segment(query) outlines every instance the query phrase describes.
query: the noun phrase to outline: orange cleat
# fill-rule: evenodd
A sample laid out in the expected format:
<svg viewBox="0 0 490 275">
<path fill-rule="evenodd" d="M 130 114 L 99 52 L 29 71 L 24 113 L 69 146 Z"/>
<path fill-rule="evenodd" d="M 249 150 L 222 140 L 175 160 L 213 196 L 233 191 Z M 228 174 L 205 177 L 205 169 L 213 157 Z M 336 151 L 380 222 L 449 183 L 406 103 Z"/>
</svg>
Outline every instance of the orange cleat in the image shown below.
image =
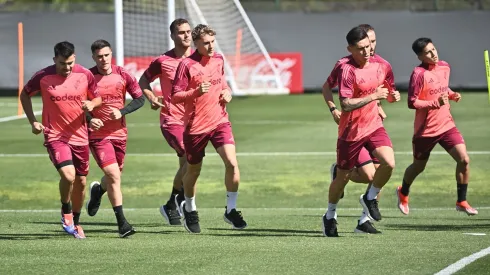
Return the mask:
<svg viewBox="0 0 490 275">
<path fill-rule="evenodd" d="M 461 202 L 457 202 L 456 205 L 456 210 L 458 211 L 465 212 L 468 216 L 477 215 L 478 213 L 478 211 L 470 206 L 468 202 L 467 201 L 463 201 Z"/>
<path fill-rule="evenodd" d="M 399 186 L 396 188 L 396 192 L 398 200 L 398 207 L 400 210 L 402 214 L 407 215 L 409 214 L 409 205 L 408 207 L 409 196 L 406 196 L 401 193 L 401 186 Z"/>
</svg>

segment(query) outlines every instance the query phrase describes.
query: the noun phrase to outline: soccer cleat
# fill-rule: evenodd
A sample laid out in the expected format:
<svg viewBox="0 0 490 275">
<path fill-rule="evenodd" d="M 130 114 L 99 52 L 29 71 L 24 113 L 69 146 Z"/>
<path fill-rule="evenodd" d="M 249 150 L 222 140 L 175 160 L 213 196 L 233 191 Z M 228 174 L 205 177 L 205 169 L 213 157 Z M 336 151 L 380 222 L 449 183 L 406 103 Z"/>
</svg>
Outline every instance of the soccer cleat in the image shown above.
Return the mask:
<svg viewBox="0 0 490 275">
<path fill-rule="evenodd" d="M 118 226 L 119 235 L 121 238 L 125 238 L 130 236 L 136 233 L 136 232 L 132 226 L 128 222 L 124 222 L 121 226 Z"/>
<path fill-rule="evenodd" d="M 354 231 L 354 233 L 358 233 L 377 234 L 381 234 L 382 232 L 377 230 L 374 226 L 370 221 L 367 221 L 362 224 L 359 224 L 359 220 L 358 219 L 358 224 Z"/>
<path fill-rule="evenodd" d="M 102 188 L 100 183 L 96 181 L 95 181 L 91 183 L 89 190 L 89 199 L 86 204 L 86 210 L 89 216 L 95 216 L 99 209 L 101 202 L 102 194 Z"/>
<path fill-rule="evenodd" d="M 246 222 L 243 218 L 241 211 L 238 211 L 235 209 L 230 210 L 230 213 L 227 213 L 227 209 L 225 206 L 224 220 L 226 223 L 231 224 L 233 229 L 244 229 L 247 227 L 247 223 Z"/>
<path fill-rule="evenodd" d="M 456 205 L 456 210 L 458 211 L 465 212 L 468 216 L 477 215 L 478 213 L 478 211 L 470 206 L 468 202 L 467 201 L 463 201 L 461 202 L 457 202 Z"/>
<path fill-rule="evenodd" d="M 86 237 L 82 228 L 80 225 L 76 225 L 75 228 L 74 234 L 73 234 L 75 238 L 80 239 L 85 239 Z"/>
<path fill-rule="evenodd" d="M 62 222 L 62 227 L 66 233 L 73 235 L 75 232 L 75 227 L 73 221 L 73 213 L 65 214 L 62 213 L 61 224 Z"/>
<path fill-rule="evenodd" d="M 406 196 L 401 193 L 401 186 L 399 186 L 396 188 L 396 192 L 398 200 L 398 207 L 402 214 L 407 215 L 409 214 L 409 208 L 408 204 L 409 200 L 409 196 Z"/>
<path fill-rule="evenodd" d="M 378 207 L 378 201 L 375 199 L 371 200 L 367 200 L 367 196 L 363 194 L 362 193 L 359 200 L 366 214 L 368 214 L 369 218 L 374 220 L 379 221 L 382 219 L 381 214 Z"/>
<path fill-rule="evenodd" d="M 337 229 L 337 222 L 335 218 L 329 219 L 328 220 L 325 213 L 322 218 L 323 226 L 323 235 L 327 237 L 339 237 Z"/>
<path fill-rule="evenodd" d="M 183 194 L 179 194 L 174 197 L 176 208 L 180 217 L 184 216 L 183 215 L 183 213 L 181 207 L 182 202 L 186 199 L 185 198 Z"/>
<path fill-rule="evenodd" d="M 337 175 L 336 176 L 337 172 L 337 163 L 333 163 L 330 168 L 330 173 L 331 179 L 330 183 L 332 183 L 334 179 L 335 179 Z M 344 196 L 344 191 L 343 191 L 340 198 L 342 199 Z"/>
<path fill-rule="evenodd" d="M 188 232 L 197 234 L 201 232 L 200 226 L 199 223 L 199 219 L 198 212 L 196 211 L 187 212 L 185 208 L 185 202 L 184 200 L 181 204 L 181 208 L 183 212 L 184 222 L 184 226 L 185 228 Z"/>
<path fill-rule="evenodd" d="M 166 205 L 162 205 L 160 208 L 160 212 L 161 214 L 170 225 L 181 225 L 180 216 L 177 209 L 171 209 Z"/>
</svg>

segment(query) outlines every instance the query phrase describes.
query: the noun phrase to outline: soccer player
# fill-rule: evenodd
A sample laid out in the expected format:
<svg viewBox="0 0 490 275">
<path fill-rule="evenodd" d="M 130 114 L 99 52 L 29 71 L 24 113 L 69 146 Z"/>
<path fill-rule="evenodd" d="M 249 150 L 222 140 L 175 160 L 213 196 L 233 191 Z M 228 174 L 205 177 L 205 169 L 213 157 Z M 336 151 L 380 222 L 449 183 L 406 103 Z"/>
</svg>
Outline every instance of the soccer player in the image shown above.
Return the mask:
<svg viewBox="0 0 490 275">
<path fill-rule="evenodd" d="M 76 238 L 86 238 L 83 230 L 79 223 L 80 215 L 85 195 L 86 177 L 89 171 L 89 157 L 88 134 L 85 111 L 92 111 L 102 103 L 93 74 L 85 68 L 75 63 L 75 48 L 72 43 L 64 41 L 57 43 L 54 47 L 54 65 L 49 66 L 35 73 L 22 90 L 20 98 L 24 111 L 32 127 L 32 133 L 37 135 L 42 132 L 44 136 L 44 145 L 47 149 L 50 159 L 60 175 L 59 187 L 61 204 L 61 222 L 64 230 Z M 43 103 L 42 118 L 42 123 L 38 122 L 33 112 L 31 97 L 40 91 Z"/>
<path fill-rule="evenodd" d="M 367 191 L 370 187 L 376 170 L 379 166 L 379 162 L 366 148 L 362 148 L 352 172 L 350 180 L 357 183 L 368 183 Z M 352 60 L 352 55 L 348 55 L 340 59 L 335 65 L 332 71 L 323 86 L 322 91 L 325 101 L 329 107 L 334 120 L 338 125 L 341 112 L 336 107 L 333 98 L 332 89 L 338 86 L 338 78 L 341 66 L 346 63 Z M 377 62 L 385 64 L 388 70 L 387 75 L 387 83 L 392 90 L 395 90 L 394 78 L 391 64 L 374 52 L 377 44 L 376 35 L 373 27 L 368 24 L 362 24 L 358 26 L 365 30 L 371 43 L 371 50 L 370 54 L 372 57 L 371 62 Z M 364 212 L 363 212 L 358 222 L 355 232 L 362 233 L 379 233 L 370 222 L 369 216 Z M 337 164 L 335 163 L 331 165 L 330 173 L 331 175 L 331 182 L 335 179 L 336 175 Z M 379 114 L 383 121 L 387 117 L 381 106 L 380 101 L 377 101 Z M 340 198 L 343 198 L 344 194 L 343 192 Z M 379 200 L 379 194 L 376 198 Z"/>
<path fill-rule="evenodd" d="M 210 26 L 200 24 L 192 30 L 192 38 L 197 50 L 178 65 L 172 92 L 172 103 L 184 103 L 185 110 L 184 117 L 185 125 L 184 142 L 187 164 L 186 172 L 183 178 L 185 198 L 181 205 L 184 218 L 184 226 L 190 233 L 200 233 L 199 219 L 195 201 L 196 189 L 196 182 L 200 173 L 205 152 L 205 148 L 210 141 L 225 164 L 225 184 L 227 192 L 227 204 L 224 215 L 225 222 L 231 224 L 234 229 L 243 229 L 248 225 L 243 218 L 241 212 L 236 210 L 238 191 L 240 176 L 236 155 L 235 143 L 229 118 L 224 104 L 232 99 L 224 74 L 224 61 L 222 56 L 215 52 L 215 37 L 216 33 Z"/>
<path fill-rule="evenodd" d="M 102 195 L 107 191 L 109 200 L 113 208 L 117 220 L 119 236 L 123 238 L 132 235 L 135 231 L 125 218 L 123 211 L 123 202 L 121 188 L 121 173 L 123 169 L 126 150 L 127 132 L 125 116 L 142 107 L 145 101 L 141 90 L 134 76 L 131 75 L 120 66 L 112 65 L 112 51 L 110 43 L 104 40 L 97 40 L 91 45 L 92 57 L 97 65 L 90 69 L 96 80 L 99 92 L 103 101 L 102 106 L 91 113 L 88 118 L 91 130 L 89 134 L 89 145 L 95 160 L 104 173 L 100 182 L 95 181 L 91 183 L 89 191 L 90 197 L 86 204 L 88 216 L 95 216 L 100 206 Z M 132 96 L 133 100 L 125 106 L 126 91 Z"/>
<path fill-rule="evenodd" d="M 449 101 L 459 102 L 461 95 L 452 91 L 449 87 L 450 67 L 448 63 L 439 59 L 438 52 L 430 38 L 419 38 L 413 42 L 412 49 L 422 63 L 413 70 L 410 80 L 408 95 L 408 107 L 415 110 L 414 133 L 412 141 L 413 147 L 413 163 L 406 168 L 403 179 L 402 186 L 397 187 L 398 207 L 403 214 L 408 215 L 410 210 L 408 204 L 410 187 L 417 176 L 423 172 L 429 159 L 432 150 L 436 144 L 440 144 L 456 162 L 456 172 L 457 194 L 456 210 L 464 212 L 470 215 L 475 215 L 479 212 L 470 206 L 466 199 L 467 188 L 469 181 L 469 158 L 464 140 L 456 126 L 450 111 Z"/>
<path fill-rule="evenodd" d="M 184 125 L 183 119 L 184 113 L 184 108 L 183 103 L 175 104 L 171 102 L 171 92 L 175 74 L 178 64 L 192 53 L 191 44 L 191 28 L 189 22 L 185 19 L 180 18 L 173 21 L 170 26 L 170 37 L 174 41 L 175 47 L 152 61 L 140 79 L 139 84 L 145 95 L 152 104 L 152 109 L 156 110 L 161 109 L 160 114 L 160 127 L 163 136 L 171 148 L 175 150 L 179 159 L 179 167 L 174 178 L 171 194 L 166 204 L 160 206 L 160 212 L 170 225 L 181 225 L 179 209 L 179 205 L 184 199 L 182 180 L 185 170 L 186 159 L 183 141 Z M 163 96 L 156 96 L 152 91 L 150 85 L 156 78 L 159 78 Z M 160 101 L 163 101 L 163 105 Z"/>
<path fill-rule="evenodd" d="M 400 98 L 400 94 L 385 85 L 389 70 L 386 64 L 377 62 L 371 62 L 371 43 L 365 30 L 359 26 L 350 30 L 347 35 L 348 49 L 352 56 L 351 60 L 342 65 L 339 77 L 339 94 L 342 110 L 339 126 L 339 135 L 337 145 L 337 174 L 330 186 L 328 208 L 323 218 L 323 232 L 326 237 L 338 237 L 336 214 L 336 207 L 345 186 L 349 180 L 357 159 L 361 150 L 364 146 L 381 162 L 374 175 L 372 184 L 368 191 L 360 197 L 360 202 L 369 218 L 379 221 L 381 218 L 376 197 L 381 189 L 389 179 L 395 164 L 394 155 L 390 139 L 384 128 L 378 111 L 377 100 L 385 99 L 390 102 L 397 102 Z"/>
</svg>

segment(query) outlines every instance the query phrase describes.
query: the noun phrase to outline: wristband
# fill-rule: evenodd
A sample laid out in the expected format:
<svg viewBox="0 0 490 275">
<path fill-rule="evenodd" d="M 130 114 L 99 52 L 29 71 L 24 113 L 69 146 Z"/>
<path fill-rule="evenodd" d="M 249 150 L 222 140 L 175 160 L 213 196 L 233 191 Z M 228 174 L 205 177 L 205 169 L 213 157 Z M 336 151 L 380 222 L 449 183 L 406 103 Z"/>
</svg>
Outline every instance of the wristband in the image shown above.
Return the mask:
<svg viewBox="0 0 490 275">
<path fill-rule="evenodd" d="M 332 112 L 337 109 L 335 105 L 333 108 L 332 106 L 329 110 L 331 111 L 329 112 Z"/>
</svg>

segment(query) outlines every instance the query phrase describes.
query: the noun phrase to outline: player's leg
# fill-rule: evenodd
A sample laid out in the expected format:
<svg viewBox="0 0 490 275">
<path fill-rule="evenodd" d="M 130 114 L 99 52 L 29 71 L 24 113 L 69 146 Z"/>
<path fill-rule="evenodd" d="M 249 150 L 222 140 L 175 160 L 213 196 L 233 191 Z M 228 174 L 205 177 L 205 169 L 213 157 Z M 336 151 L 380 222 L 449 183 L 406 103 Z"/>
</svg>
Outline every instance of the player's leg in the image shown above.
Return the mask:
<svg viewBox="0 0 490 275">
<path fill-rule="evenodd" d="M 179 167 L 174 177 L 171 194 L 166 204 L 160 206 L 160 212 L 167 222 L 171 225 L 181 225 L 180 217 L 181 215 L 179 206 L 178 202 L 184 200 L 182 179 L 184 175 L 185 171 L 185 163 L 186 163 L 184 155 L 185 151 L 183 143 L 183 138 L 184 126 L 180 125 L 167 125 L 161 127 L 162 134 L 169 145 L 169 146 L 175 150 L 179 159 Z M 180 194 L 180 199 L 176 198 Z"/>
<path fill-rule="evenodd" d="M 427 163 L 430 157 L 430 154 L 434 147 L 437 143 L 440 137 L 436 136 L 437 137 L 415 137 L 412 139 L 413 157 L 413 162 L 405 170 L 402 183 L 402 186 L 398 186 L 396 189 L 396 193 L 398 200 L 398 207 L 403 214 L 408 215 L 409 213 L 409 204 L 408 206 L 410 188 L 416 177 L 424 171 Z"/>
<path fill-rule="evenodd" d="M 470 215 L 474 215 L 478 214 L 478 211 L 470 206 L 466 199 L 467 188 L 468 186 L 470 174 L 470 169 L 469 165 L 470 161 L 464 141 L 463 137 L 456 127 L 443 134 L 442 138 L 439 142 L 443 148 L 447 151 L 456 162 L 456 170 L 457 196 L 456 210 L 464 212 Z"/>
<path fill-rule="evenodd" d="M 225 168 L 225 177 L 224 181 L 227 192 L 227 204 L 224 215 L 224 221 L 232 225 L 233 229 L 243 229 L 247 227 L 247 223 L 243 218 L 241 211 L 236 210 L 238 192 L 240 180 L 240 173 L 237 160 L 235 144 L 230 122 L 219 125 L 211 137 L 211 142 L 223 161 Z"/>
<path fill-rule="evenodd" d="M 59 189 L 61 205 L 61 218 L 62 228 L 68 233 L 73 235 L 75 232 L 75 227 L 73 223 L 73 214 L 71 200 L 71 195 L 74 181 L 75 181 L 76 172 L 74 167 L 70 148 L 67 143 L 57 141 L 44 143 L 50 159 L 60 175 L 59 185 Z"/>
<path fill-rule="evenodd" d="M 202 161 L 205 155 L 205 149 L 210 137 L 208 133 L 195 135 L 192 135 L 184 133 L 184 145 L 187 162 L 185 173 L 183 177 L 184 193 L 185 198 L 181 205 L 184 221 L 184 226 L 189 233 L 200 233 L 199 217 L 195 200 L 196 194 L 196 185 L 198 177 L 199 177 L 202 165 Z"/>
<path fill-rule="evenodd" d="M 116 162 L 109 165 L 105 166 L 103 170 L 105 175 L 103 176 L 102 188 L 107 191 L 108 198 L 111 203 L 117 221 L 119 236 L 123 238 L 133 235 L 136 232 L 131 224 L 126 220 L 123 209 L 123 196 L 121 186 L 121 178 L 126 152 L 126 140 L 110 140 L 112 147 L 110 152 L 114 152 L 115 156 Z"/>
<path fill-rule="evenodd" d="M 337 226 L 337 205 L 340 199 L 346 185 L 350 179 L 351 173 L 354 167 L 359 154 L 363 146 L 363 140 L 351 142 L 342 140 L 337 140 L 337 163 L 338 165 L 335 179 L 330 183 L 328 198 L 328 207 L 326 213 L 322 216 L 323 228 L 323 235 L 329 237 L 338 237 Z"/>
<path fill-rule="evenodd" d="M 76 173 L 75 181 L 74 181 L 71 199 L 72 199 L 73 209 L 74 224 L 76 229 L 75 237 L 83 239 L 85 235 L 82 228 L 80 224 L 80 217 L 85 197 L 85 189 L 87 180 L 86 178 L 88 174 L 89 170 L 89 145 L 83 146 L 70 146 L 72 154 L 73 161 Z"/>
<path fill-rule="evenodd" d="M 380 161 L 380 165 L 375 172 L 371 187 L 365 195 L 361 195 L 360 202 L 364 209 L 369 215 L 369 217 L 377 221 L 381 220 L 381 216 L 376 198 L 378 194 L 390 178 L 395 165 L 395 159 L 391 141 L 387 133 L 382 126 L 367 137 L 366 148 Z"/>
</svg>

